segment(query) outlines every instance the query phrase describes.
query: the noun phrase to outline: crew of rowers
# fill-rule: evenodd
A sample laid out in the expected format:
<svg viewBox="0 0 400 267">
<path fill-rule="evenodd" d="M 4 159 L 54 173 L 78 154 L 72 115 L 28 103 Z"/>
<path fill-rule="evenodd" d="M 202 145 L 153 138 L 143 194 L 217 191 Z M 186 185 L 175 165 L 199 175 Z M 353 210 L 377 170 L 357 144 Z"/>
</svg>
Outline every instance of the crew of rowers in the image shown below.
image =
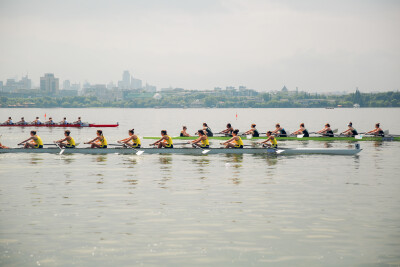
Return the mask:
<svg viewBox="0 0 400 267">
<path fill-rule="evenodd" d="M 63 120 L 57 123 L 55 122 L 54 121 L 52 117 L 49 117 L 49 119 L 47 121 L 43 122 L 38 118 L 40 117 L 36 117 L 34 121 L 30 122 L 25 121 L 24 117 L 21 117 L 21 120 L 15 123 L 13 121 L 11 117 L 9 117 L 2 125 L 47 125 L 69 125 L 70 123 L 68 122 L 66 117 L 63 118 Z M 75 124 L 82 125 L 83 123 L 80 116 L 77 120 L 71 124 Z"/>
<path fill-rule="evenodd" d="M 214 135 L 206 123 L 203 123 L 203 128 L 198 130 L 195 134 L 199 137 L 195 140 L 187 142 L 197 148 L 205 149 L 210 147 L 209 138 Z M 228 122 L 227 127 L 228 128 L 218 133 L 231 136 L 231 138 L 225 142 L 221 143 L 226 148 L 243 148 L 244 144 L 239 134 L 239 129 L 233 129 L 232 125 Z M 277 143 L 276 137 L 287 137 L 287 132 L 277 123 L 275 131 L 269 131 L 266 133 L 267 139 L 258 143 L 264 147 L 277 148 L 278 144 Z M 117 142 L 125 147 L 136 149 L 141 147 L 141 142 L 139 137 L 135 133 L 133 128 L 128 131 L 129 137 L 118 141 Z M 38 136 L 36 131 L 30 131 L 30 137 L 17 145 L 24 145 L 24 148 L 43 148 L 43 140 Z M 161 138 L 149 146 L 156 146 L 159 148 L 173 148 L 173 144 L 172 137 L 168 135 L 166 130 L 161 130 Z M 107 148 L 108 143 L 101 130 L 97 130 L 95 139 L 84 143 L 91 145 L 91 148 Z M 53 143 L 62 148 L 75 148 L 76 144 L 74 139 L 70 136 L 71 132 L 67 129 L 64 133 L 65 137 Z M 323 129 L 315 133 L 328 137 L 333 137 L 334 133 L 330 127 L 328 122 Z M 359 134 L 350 121 L 348 125 L 348 129 L 342 132 L 341 135 L 350 136 L 355 136 Z M 302 137 L 309 137 L 309 133 L 305 127 L 304 123 L 301 123 L 299 129 L 291 134 L 294 135 L 302 135 Z M 374 130 L 364 133 L 379 136 L 384 136 L 384 131 L 380 128 L 380 124 L 377 123 Z M 248 134 L 259 138 L 260 134 L 256 128 L 256 124 L 252 124 L 251 129 L 245 132 L 245 136 Z M 187 132 L 187 127 L 183 125 L 183 129 L 180 134 L 181 137 L 186 137 L 190 136 Z M 8 148 L 0 143 L 0 148 Z"/>
</svg>

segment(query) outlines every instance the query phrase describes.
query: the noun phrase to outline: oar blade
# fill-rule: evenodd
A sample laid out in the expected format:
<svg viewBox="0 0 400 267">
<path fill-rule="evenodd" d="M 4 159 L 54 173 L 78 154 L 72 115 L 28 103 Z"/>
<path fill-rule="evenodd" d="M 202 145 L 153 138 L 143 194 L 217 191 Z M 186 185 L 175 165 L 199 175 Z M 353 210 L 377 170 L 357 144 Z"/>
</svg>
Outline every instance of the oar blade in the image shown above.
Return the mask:
<svg viewBox="0 0 400 267">
<path fill-rule="evenodd" d="M 207 154 L 210 150 L 204 150 L 203 149 L 202 154 Z"/>
<path fill-rule="evenodd" d="M 252 139 L 253 136 L 250 134 L 248 135 L 246 135 L 247 140 L 248 139 Z"/>
<path fill-rule="evenodd" d="M 141 155 L 145 152 L 142 150 L 138 151 L 137 151 L 136 155 Z"/>
<path fill-rule="evenodd" d="M 304 136 L 304 134 L 299 134 L 301 135 L 297 135 L 297 138 L 303 138 Z"/>
<path fill-rule="evenodd" d="M 65 149 L 61 149 L 60 153 L 58 154 L 61 155 L 64 153 Z"/>
<path fill-rule="evenodd" d="M 361 135 L 357 135 L 356 134 L 355 139 L 357 139 L 361 140 L 363 137 L 363 135 L 359 134 Z"/>
<path fill-rule="evenodd" d="M 275 151 L 277 152 L 275 153 L 279 154 L 285 151 L 286 150 L 279 149 Z"/>
</svg>

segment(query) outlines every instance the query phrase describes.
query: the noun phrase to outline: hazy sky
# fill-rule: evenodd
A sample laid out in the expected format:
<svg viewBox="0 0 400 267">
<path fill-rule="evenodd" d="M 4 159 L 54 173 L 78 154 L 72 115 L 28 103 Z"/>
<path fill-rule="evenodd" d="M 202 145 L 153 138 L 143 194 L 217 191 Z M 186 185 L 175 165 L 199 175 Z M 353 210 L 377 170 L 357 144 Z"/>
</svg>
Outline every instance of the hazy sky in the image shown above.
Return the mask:
<svg viewBox="0 0 400 267">
<path fill-rule="evenodd" d="M 361 91 L 400 90 L 400 1 L 380 0 L 336 0 L 332 1 L 316 0 L 241 0 L 167 0 L 116 0 L 110 1 L 96 0 L 74 1 L 44 0 L 40 1 L 0 0 L 0 81 L 28 73 L 37 86 L 44 72 L 53 72 L 61 81 L 68 79 L 74 82 L 107 83 L 111 81 L 115 83 L 122 78 L 122 71 L 127 69 L 136 77 L 155 85 L 159 88 L 172 86 L 193 89 L 212 89 L 216 86 L 224 87 L 228 85 L 237 86 L 242 85 L 259 90 L 276 90 L 285 85 L 291 90 L 298 86 L 300 90 L 315 91 L 353 91 L 357 86 Z"/>
</svg>

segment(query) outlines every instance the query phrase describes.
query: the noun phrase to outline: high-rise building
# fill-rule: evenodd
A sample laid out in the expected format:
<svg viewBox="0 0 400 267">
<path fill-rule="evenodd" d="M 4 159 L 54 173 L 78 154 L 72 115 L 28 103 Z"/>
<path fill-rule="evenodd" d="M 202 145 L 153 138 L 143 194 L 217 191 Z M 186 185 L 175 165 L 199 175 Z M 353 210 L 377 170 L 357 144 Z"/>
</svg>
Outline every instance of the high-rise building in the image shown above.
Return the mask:
<svg viewBox="0 0 400 267">
<path fill-rule="evenodd" d="M 31 78 L 30 80 L 28 77 L 28 75 L 25 75 L 27 76 L 20 78 L 22 79 L 18 82 L 19 84 L 19 89 L 25 89 L 30 90 L 32 86 Z"/>
<path fill-rule="evenodd" d="M 69 80 L 64 80 L 63 85 L 63 90 L 71 90 L 71 84 Z"/>
<path fill-rule="evenodd" d="M 131 88 L 134 89 L 142 89 L 142 80 L 138 79 L 136 79 L 132 77 L 131 80 Z"/>
<path fill-rule="evenodd" d="M 131 76 L 128 70 L 123 71 L 122 80 L 120 84 L 122 88 L 120 89 L 130 89 L 131 87 Z"/>
<path fill-rule="evenodd" d="M 50 73 L 47 73 L 43 76 L 45 77 L 40 77 L 40 89 L 43 93 L 54 94 L 58 94 L 59 90 L 59 79 L 57 78 L 55 78 L 54 74 Z"/>
</svg>

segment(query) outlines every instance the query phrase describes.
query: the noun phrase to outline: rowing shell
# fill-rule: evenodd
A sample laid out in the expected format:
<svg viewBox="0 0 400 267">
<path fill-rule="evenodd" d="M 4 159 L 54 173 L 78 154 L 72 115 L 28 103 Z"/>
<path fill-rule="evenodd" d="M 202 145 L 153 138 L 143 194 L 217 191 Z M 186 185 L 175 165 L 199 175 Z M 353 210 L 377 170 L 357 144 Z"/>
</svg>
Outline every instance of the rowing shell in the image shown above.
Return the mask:
<svg viewBox="0 0 400 267">
<path fill-rule="evenodd" d="M 94 124 L 84 123 L 82 124 L 51 124 L 53 125 L 47 124 L 24 124 L 26 125 L 18 124 L 7 125 L 1 124 L 0 126 L 3 127 L 66 127 L 79 127 L 77 128 L 84 127 L 96 127 L 100 128 L 111 127 L 117 127 L 119 126 L 118 122 L 117 124 Z"/>
<path fill-rule="evenodd" d="M 400 137 L 387 136 L 383 137 L 363 136 L 362 139 L 358 139 L 354 137 L 338 137 L 340 136 L 332 137 L 320 137 L 314 136 L 316 137 L 304 137 L 300 138 L 296 137 L 276 137 L 277 140 L 284 141 L 294 141 L 292 140 L 299 141 L 352 141 L 356 142 L 361 141 L 400 141 Z M 189 137 L 171 137 L 175 140 L 193 140 L 198 138 L 198 136 L 193 136 Z M 215 136 L 213 137 L 209 137 L 209 139 L 214 140 L 227 140 L 233 137 L 221 136 Z M 252 137 L 249 139 L 256 139 L 254 140 L 262 139 L 266 139 L 266 136 L 262 137 Z M 160 137 L 144 137 L 144 139 L 160 139 Z M 245 136 L 241 136 L 244 141 L 248 138 Z"/>
<path fill-rule="evenodd" d="M 352 149 L 330 148 L 281 148 L 277 149 L 263 148 L 244 148 L 240 149 L 228 148 L 211 148 L 207 149 L 207 154 L 280 154 L 285 155 L 308 154 L 317 154 L 340 155 L 354 155 L 360 152 L 363 149 L 357 148 Z M 104 149 L 94 148 L 75 148 L 71 149 L 65 149 L 64 154 L 71 154 L 75 153 L 84 154 L 134 154 L 138 151 L 128 148 L 108 148 Z M 146 154 L 179 154 L 202 155 L 205 150 L 196 148 L 174 148 L 170 149 L 160 148 L 140 148 L 139 151 L 143 151 Z M 30 149 L 26 148 L 13 148 L 9 149 L 0 149 L 0 153 L 50 153 L 55 154 L 60 152 L 60 149 L 56 148 Z"/>
</svg>

